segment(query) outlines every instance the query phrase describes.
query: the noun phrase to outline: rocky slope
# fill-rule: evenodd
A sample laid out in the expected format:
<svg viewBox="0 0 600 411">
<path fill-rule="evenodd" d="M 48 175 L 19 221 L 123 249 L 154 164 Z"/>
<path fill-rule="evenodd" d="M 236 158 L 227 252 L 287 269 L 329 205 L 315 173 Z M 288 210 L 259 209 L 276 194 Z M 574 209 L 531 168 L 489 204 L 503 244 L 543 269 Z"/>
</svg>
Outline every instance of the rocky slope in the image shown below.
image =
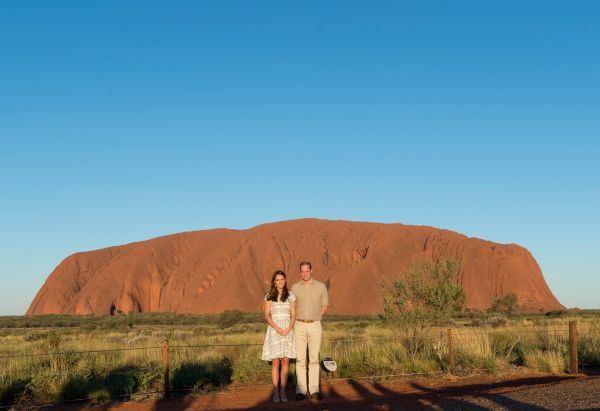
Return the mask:
<svg viewBox="0 0 600 411">
<path fill-rule="evenodd" d="M 303 219 L 266 224 L 245 230 L 216 229 L 182 233 L 99 250 L 73 254 L 60 263 L 47 279 L 28 309 L 27 315 L 58 313 L 107 315 L 118 310 L 125 312 L 171 311 L 181 313 L 214 313 L 229 309 L 258 311 L 272 272 L 277 269 L 285 270 L 291 283 L 299 280 L 298 263 L 303 260 L 312 261 L 314 277 L 328 284 L 330 295 L 330 312 L 349 314 L 375 313 L 382 309 L 381 280 L 397 278 L 413 263 L 428 258 L 450 257 L 461 259 L 464 267 L 461 281 L 467 297 L 467 306 L 480 309 L 488 308 L 495 299 L 509 292 L 516 293 L 520 304 L 530 310 L 563 308 L 547 286 L 539 266 L 528 250 L 515 244 L 504 245 L 465 236 L 454 232 L 425 226 Z"/>
</svg>

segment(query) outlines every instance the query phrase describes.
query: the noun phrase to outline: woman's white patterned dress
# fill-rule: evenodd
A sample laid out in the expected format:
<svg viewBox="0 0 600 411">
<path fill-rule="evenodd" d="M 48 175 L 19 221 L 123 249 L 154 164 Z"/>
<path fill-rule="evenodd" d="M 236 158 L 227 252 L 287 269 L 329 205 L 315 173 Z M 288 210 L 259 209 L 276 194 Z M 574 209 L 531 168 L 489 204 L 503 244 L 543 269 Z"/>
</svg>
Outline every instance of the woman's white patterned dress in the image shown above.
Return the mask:
<svg viewBox="0 0 600 411">
<path fill-rule="evenodd" d="M 296 353 L 294 333 L 293 328 L 287 336 L 281 336 L 269 325 L 266 332 L 261 359 L 266 361 L 270 361 L 277 358 L 296 358 Z M 296 301 L 296 297 L 291 291 L 286 302 L 277 301 L 270 301 L 271 317 L 278 326 L 285 329 L 289 326 L 291 317 L 291 304 Z"/>
</svg>

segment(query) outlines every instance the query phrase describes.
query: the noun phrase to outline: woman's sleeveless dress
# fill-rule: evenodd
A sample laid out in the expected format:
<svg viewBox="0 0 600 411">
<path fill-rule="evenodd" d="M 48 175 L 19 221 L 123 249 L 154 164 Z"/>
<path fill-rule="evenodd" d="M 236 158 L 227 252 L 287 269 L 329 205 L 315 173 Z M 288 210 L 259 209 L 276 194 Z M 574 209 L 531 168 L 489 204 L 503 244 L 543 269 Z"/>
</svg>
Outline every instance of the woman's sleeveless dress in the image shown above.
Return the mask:
<svg viewBox="0 0 600 411">
<path fill-rule="evenodd" d="M 296 352 L 295 343 L 294 332 L 293 328 L 287 336 L 281 336 L 269 325 L 266 332 L 261 359 L 266 361 L 270 361 L 277 358 L 296 358 Z M 274 322 L 280 327 L 285 329 L 289 326 L 291 317 L 291 304 L 296 301 L 296 297 L 291 291 L 286 302 L 277 301 L 270 301 L 271 316 Z"/>
</svg>

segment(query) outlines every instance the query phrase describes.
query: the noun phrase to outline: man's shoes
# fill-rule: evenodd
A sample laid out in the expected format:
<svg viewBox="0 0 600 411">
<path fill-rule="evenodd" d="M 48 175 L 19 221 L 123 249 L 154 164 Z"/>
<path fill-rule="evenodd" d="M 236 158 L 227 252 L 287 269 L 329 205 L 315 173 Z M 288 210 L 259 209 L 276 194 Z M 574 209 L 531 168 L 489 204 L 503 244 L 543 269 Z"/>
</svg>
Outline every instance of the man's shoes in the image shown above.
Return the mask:
<svg viewBox="0 0 600 411">
<path fill-rule="evenodd" d="M 321 400 L 322 398 L 321 394 L 318 392 L 316 392 L 311 394 L 311 398 L 317 400 Z"/>
<path fill-rule="evenodd" d="M 296 400 L 299 401 L 304 400 L 306 397 L 306 395 L 302 393 L 297 393 L 296 396 Z"/>
</svg>

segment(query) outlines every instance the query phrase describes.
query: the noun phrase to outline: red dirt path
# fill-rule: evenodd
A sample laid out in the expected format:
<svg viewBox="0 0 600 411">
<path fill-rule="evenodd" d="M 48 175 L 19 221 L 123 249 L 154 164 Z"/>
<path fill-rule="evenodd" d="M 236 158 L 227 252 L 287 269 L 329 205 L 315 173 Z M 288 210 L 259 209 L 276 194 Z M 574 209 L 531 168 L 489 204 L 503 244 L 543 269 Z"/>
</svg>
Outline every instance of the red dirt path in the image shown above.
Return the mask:
<svg viewBox="0 0 600 411">
<path fill-rule="evenodd" d="M 218 393 L 199 396 L 189 396 L 177 399 L 119 403 L 91 406 L 73 406 L 68 409 L 107 410 L 159 411 L 166 410 L 225 410 L 248 409 L 296 410 L 315 409 L 361 410 L 370 409 L 384 410 L 403 409 L 471 409 L 475 410 L 492 409 L 597 409 L 600 405 L 597 394 L 600 387 L 600 377 L 572 376 L 559 376 L 540 374 L 520 374 L 507 376 L 486 376 L 426 378 L 390 382 L 346 381 L 336 381 L 333 385 L 323 382 L 323 400 L 319 402 L 312 400 L 296 401 L 291 399 L 289 403 L 273 404 L 270 399 L 271 395 L 270 387 L 231 387 Z M 287 397 L 292 398 L 294 393 L 290 390 Z"/>
</svg>

